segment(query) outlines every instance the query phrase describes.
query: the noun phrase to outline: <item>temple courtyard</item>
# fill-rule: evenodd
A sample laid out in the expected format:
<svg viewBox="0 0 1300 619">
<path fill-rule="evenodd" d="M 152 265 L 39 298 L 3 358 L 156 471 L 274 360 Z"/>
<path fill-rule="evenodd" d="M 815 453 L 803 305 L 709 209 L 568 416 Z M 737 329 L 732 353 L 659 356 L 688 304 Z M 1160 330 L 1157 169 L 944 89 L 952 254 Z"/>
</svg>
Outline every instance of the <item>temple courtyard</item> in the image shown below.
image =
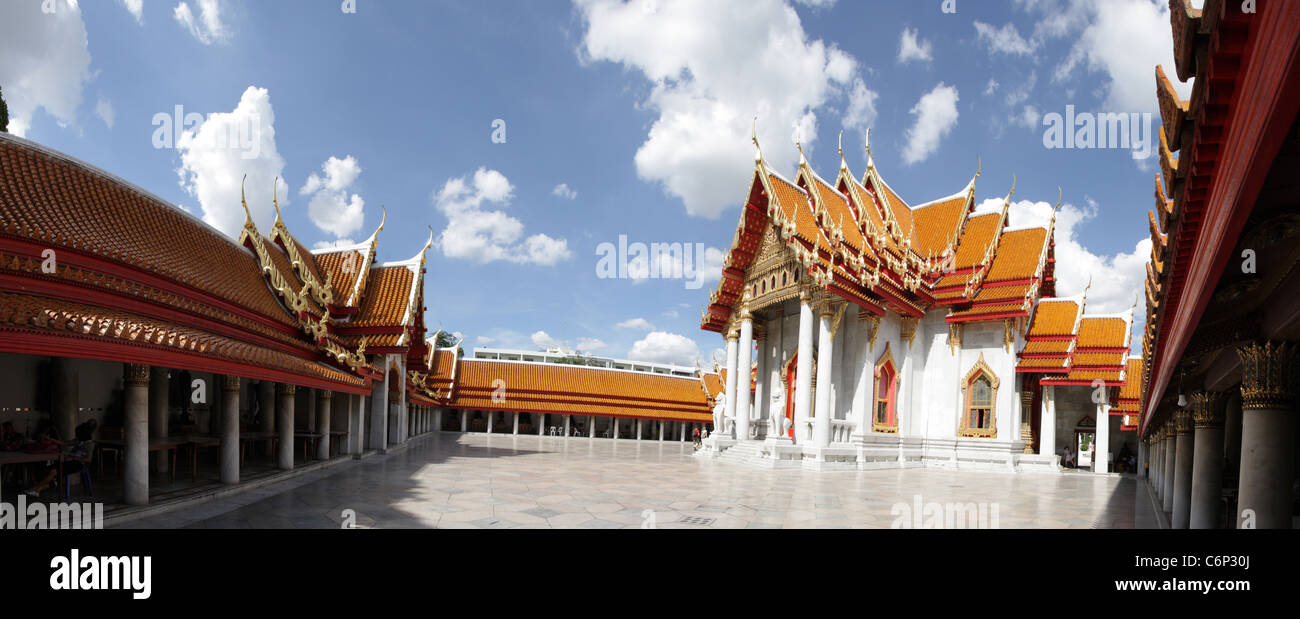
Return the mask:
<svg viewBox="0 0 1300 619">
<path fill-rule="evenodd" d="M 121 523 L 122 528 L 340 528 L 346 523 L 359 528 L 550 528 L 589 529 L 620 528 L 880 528 L 939 524 L 947 512 L 947 526 L 980 528 L 1144 528 L 1157 526 L 1150 500 L 1131 475 L 1099 475 L 1073 471 L 1052 475 L 948 470 L 931 468 L 843 472 L 762 469 L 694 457 L 692 443 L 437 432 L 411 441 L 407 448 L 310 472 L 288 480 L 186 508 Z"/>
</svg>

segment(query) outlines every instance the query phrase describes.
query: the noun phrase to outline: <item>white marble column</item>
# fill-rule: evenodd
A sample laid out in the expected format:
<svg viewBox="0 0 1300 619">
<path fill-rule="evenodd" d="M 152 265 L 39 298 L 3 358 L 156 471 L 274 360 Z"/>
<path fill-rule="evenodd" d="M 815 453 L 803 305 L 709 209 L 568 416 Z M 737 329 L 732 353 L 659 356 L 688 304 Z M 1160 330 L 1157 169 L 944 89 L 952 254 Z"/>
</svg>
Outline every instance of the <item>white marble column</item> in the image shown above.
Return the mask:
<svg viewBox="0 0 1300 619">
<path fill-rule="evenodd" d="M 738 331 L 729 331 L 726 338 L 726 364 L 727 374 L 725 386 L 725 394 L 723 419 L 719 420 L 722 425 L 715 427 L 715 431 L 720 437 L 725 435 L 723 431 L 729 418 L 734 423 L 737 397 L 739 348 L 738 343 L 739 335 Z"/>
<path fill-rule="evenodd" d="M 1109 473 L 1110 422 L 1109 413 L 1110 405 L 1105 403 L 1096 404 L 1096 426 L 1094 459 L 1092 465 L 1094 473 L 1103 475 Z"/>
<path fill-rule="evenodd" d="M 1166 453 L 1164 468 L 1164 478 L 1162 482 L 1163 489 L 1162 500 L 1162 510 L 1172 514 L 1174 502 L 1174 490 L 1175 470 L 1178 454 L 1178 446 L 1176 440 L 1176 432 L 1171 421 L 1166 426 L 1166 431 L 1164 442 Z"/>
<path fill-rule="evenodd" d="M 588 438 L 594 438 L 596 435 L 596 423 L 597 417 L 593 415 L 588 415 L 588 424 L 587 428 Z"/>
<path fill-rule="evenodd" d="M 1295 474 L 1296 410 L 1297 386 L 1294 382 L 1297 346 L 1289 342 L 1270 341 L 1240 348 L 1238 352 L 1242 365 L 1242 433 L 1238 515 L 1238 528 L 1287 529 L 1292 527 L 1292 497 Z"/>
<path fill-rule="evenodd" d="M 541 436 L 546 435 L 547 415 L 543 413 L 537 415 L 538 423 L 538 435 Z"/>
<path fill-rule="evenodd" d="M 318 421 L 316 425 L 320 437 L 317 443 L 317 459 L 327 461 L 330 457 L 332 413 L 332 402 L 334 394 L 331 390 L 316 390 L 317 398 L 317 411 Z"/>
<path fill-rule="evenodd" d="M 1178 529 L 1187 529 L 1190 521 L 1190 506 L 1192 486 L 1192 473 L 1194 456 L 1191 411 L 1181 410 L 1175 418 L 1177 459 L 1174 471 L 1174 495 L 1171 528 Z"/>
<path fill-rule="evenodd" d="M 564 414 L 564 435 L 566 438 L 572 436 L 571 423 L 572 414 Z"/>
<path fill-rule="evenodd" d="M 169 386 L 168 369 L 156 366 L 151 368 L 149 384 L 149 426 L 151 439 L 161 439 L 168 437 L 169 427 L 168 411 L 169 399 Z M 165 473 L 169 471 L 169 452 L 165 450 L 154 451 L 155 469 L 160 473 Z M 71 437 L 64 436 L 65 441 Z"/>
<path fill-rule="evenodd" d="M 753 366 L 753 327 L 752 316 L 748 309 L 743 309 L 741 313 L 740 333 L 737 351 L 737 382 L 735 410 L 735 431 L 737 440 L 746 440 L 750 439 L 749 430 L 750 424 L 752 395 L 751 388 L 751 370 Z"/>
<path fill-rule="evenodd" d="M 239 376 L 222 376 L 221 446 L 220 479 L 223 484 L 238 484 L 240 480 L 240 420 L 239 416 L 240 382 Z"/>
<path fill-rule="evenodd" d="M 666 422 L 661 419 L 658 423 L 659 427 L 659 433 L 658 439 L 661 443 L 664 441 L 665 429 Z"/>
<path fill-rule="evenodd" d="M 518 435 L 519 427 L 519 419 L 520 413 L 516 412 L 513 413 L 512 430 L 512 434 Z"/>
<path fill-rule="evenodd" d="M 828 304 L 822 307 L 819 313 L 819 333 L 817 381 L 816 392 L 816 404 L 812 413 L 814 422 L 813 444 L 818 447 L 825 447 L 829 445 L 831 436 L 831 420 L 834 416 L 831 404 L 831 390 L 833 382 L 834 336 L 832 330 L 833 308 Z"/>
<path fill-rule="evenodd" d="M 755 422 L 767 419 L 768 399 L 770 395 L 770 389 L 768 385 L 767 366 L 770 365 L 768 358 L 769 342 L 765 333 L 764 339 L 756 340 L 757 348 L 755 356 L 755 388 L 753 396 L 753 402 L 750 414 L 751 420 Z"/>
<path fill-rule="evenodd" d="M 443 409 L 439 408 L 434 411 L 433 416 L 433 430 L 436 432 L 441 432 L 444 430 Z"/>
<path fill-rule="evenodd" d="M 277 421 L 279 440 L 279 448 L 278 467 L 283 470 L 292 470 L 294 466 L 294 426 L 295 400 L 296 386 L 291 384 L 278 383 Z"/>
<path fill-rule="evenodd" d="M 468 410 L 462 409 L 460 417 L 460 432 L 468 432 L 468 425 L 469 421 L 468 414 Z"/>
<path fill-rule="evenodd" d="M 389 389 L 389 373 L 385 372 L 383 380 L 375 382 L 372 387 L 370 412 L 371 416 L 369 447 L 380 451 L 386 451 L 388 443 Z"/>
<path fill-rule="evenodd" d="M 681 442 L 685 442 L 687 439 L 687 434 L 686 430 L 687 428 L 687 424 L 681 423 L 679 421 L 680 439 Z"/>
<path fill-rule="evenodd" d="M 148 464 L 149 422 L 149 395 L 150 367 L 143 365 L 127 364 L 125 368 L 124 389 L 124 436 L 125 440 L 124 467 L 124 502 L 130 505 L 146 505 L 149 501 L 149 468 Z"/>
<path fill-rule="evenodd" d="M 1194 431 L 1194 458 L 1192 468 L 1192 482 L 1189 529 L 1206 529 L 1217 528 L 1222 493 L 1224 438 L 1224 394 L 1215 391 L 1194 395 L 1195 406 L 1193 415 Z"/>
<path fill-rule="evenodd" d="M 806 291 L 800 294 L 800 313 L 796 371 L 795 407 L 794 414 L 794 434 L 796 443 L 803 443 L 808 439 L 803 433 L 812 408 L 812 367 L 814 343 L 813 338 L 815 320 L 812 305 L 812 294 Z"/>
<path fill-rule="evenodd" d="M 1147 462 L 1149 455 L 1149 451 L 1147 442 L 1139 439 L 1138 444 L 1137 475 L 1137 479 L 1147 479 Z"/>
<path fill-rule="evenodd" d="M 1054 386 L 1042 386 L 1043 393 L 1041 401 L 1040 430 L 1040 443 L 1039 454 L 1052 456 L 1056 455 L 1056 425 L 1054 397 L 1055 393 Z"/>
</svg>

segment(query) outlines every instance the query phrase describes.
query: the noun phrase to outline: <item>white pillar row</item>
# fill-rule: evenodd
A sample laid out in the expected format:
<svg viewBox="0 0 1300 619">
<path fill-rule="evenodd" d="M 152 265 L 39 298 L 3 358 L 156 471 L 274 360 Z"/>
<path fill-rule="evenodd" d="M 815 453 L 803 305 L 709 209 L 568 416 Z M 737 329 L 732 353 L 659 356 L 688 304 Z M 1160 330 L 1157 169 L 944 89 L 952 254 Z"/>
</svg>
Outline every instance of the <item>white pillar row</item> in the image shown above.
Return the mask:
<svg viewBox="0 0 1300 619">
<path fill-rule="evenodd" d="M 1040 427 L 1040 455 L 1056 455 L 1056 426 L 1054 397 L 1055 393 L 1054 386 L 1042 386 L 1043 394 L 1041 404 Z"/>
<path fill-rule="evenodd" d="M 1208 529 L 1217 528 L 1223 481 L 1225 401 L 1224 394 L 1219 392 L 1207 392 L 1202 394 L 1194 394 L 1194 411 L 1193 415 L 1194 437 L 1189 524 L 1190 529 Z"/>
<path fill-rule="evenodd" d="M 722 425 L 713 430 L 718 433 L 722 433 L 730 418 L 734 424 L 736 406 L 738 375 L 738 343 L 739 335 L 738 331 L 732 330 L 727 333 L 726 340 L 726 363 L 727 375 L 725 385 L 725 395 L 723 419 L 719 420 Z"/>
<path fill-rule="evenodd" d="M 168 368 L 156 367 L 151 368 L 149 384 L 149 435 L 151 439 L 162 439 L 168 436 L 168 421 L 169 387 Z M 154 453 L 155 469 L 160 473 L 166 473 L 169 469 L 168 450 L 160 450 Z M 63 439 L 68 441 L 72 438 L 68 435 L 63 435 Z"/>
<path fill-rule="evenodd" d="M 768 343 L 765 333 L 765 339 L 756 340 L 757 350 L 755 354 L 755 385 L 750 413 L 751 423 L 766 419 L 766 412 L 767 399 L 769 391 L 766 369 L 769 364 L 767 351 Z"/>
<path fill-rule="evenodd" d="M 124 468 L 124 502 L 131 505 L 147 505 L 149 500 L 148 434 L 149 420 L 149 385 L 150 367 L 143 365 L 127 364 L 125 368 L 124 387 L 124 437 L 125 441 Z"/>
<path fill-rule="evenodd" d="M 1287 529 L 1292 527 L 1292 496 L 1295 474 L 1296 410 L 1297 386 L 1294 382 L 1297 347 L 1293 342 L 1269 341 L 1238 348 L 1242 368 L 1242 418 L 1239 485 L 1238 528 Z"/>
<path fill-rule="evenodd" d="M 1171 528 L 1178 529 L 1187 529 L 1190 521 L 1190 506 L 1192 483 L 1191 479 L 1194 455 L 1191 412 L 1183 409 L 1175 417 L 1177 449 L 1177 459 L 1174 470 L 1174 495 Z"/>
<path fill-rule="evenodd" d="M 317 398 L 317 412 L 318 420 L 316 427 L 320 437 L 317 442 L 317 460 L 326 460 L 330 458 L 332 411 L 333 392 L 326 389 L 316 390 Z"/>
<path fill-rule="evenodd" d="M 283 470 L 291 470 L 294 466 L 294 432 L 295 384 L 278 384 L 277 420 L 279 440 L 279 448 L 278 467 Z"/>
<path fill-rule="evenodd" d="M 805 291 L 800 294 L 800 310 L 799 331 L 796 368 L 796 378 L 794 422 L 795 428 L 795 443 L 804 443 L 806 438 L 802 433 L 812 408 L 812 373 L 814 314 L 812 306 L 812 292 Z"/>
<path fill-rule="evenodd" d="M 753 366 L 753 326 L 752 315 L 746 307 L 741 313 L 740 331 L 737 352 L 737 374 L 736 379 L 737 387 L 736 391 L 737 399 L 735 405 L 735 439 L 740 440 L 749 440 L 752 395 L 751 388 L 751 370 Z"/>
<path fill-rule="evenodd" d="M 832 327 L 833 310 L 829 304 L 824 304 L 819 313 L 819 337 L 817 374 L 819 378 L 816 388 L 816 404 L 812 413 L 814 422 L 813 445 L 826 448 L 830 442 L 830 421 L 833 415 L 831 408 L 831 391 L 833 371 L 834 345 Z"/>
<path fill-rule="evenodd" d="M 221 432 L 220 481 L 225 484 L 238 484 L 240 480 L 240 420 L 239 416 L 240 382 L 239 376 L 221 376 L 222 406 Z"/>
<path fill-rule="evenodd" d="M 1161 485 L 1160 479 L 1163 471 L 1161 466 L 1163 455 L 1163 446 L 1160 435 L 1158 430 L 1152 435 L 1151 442 L 1152 458 L 1150 467 L 1149 480 L 1158 498 Z"/>
</svg>

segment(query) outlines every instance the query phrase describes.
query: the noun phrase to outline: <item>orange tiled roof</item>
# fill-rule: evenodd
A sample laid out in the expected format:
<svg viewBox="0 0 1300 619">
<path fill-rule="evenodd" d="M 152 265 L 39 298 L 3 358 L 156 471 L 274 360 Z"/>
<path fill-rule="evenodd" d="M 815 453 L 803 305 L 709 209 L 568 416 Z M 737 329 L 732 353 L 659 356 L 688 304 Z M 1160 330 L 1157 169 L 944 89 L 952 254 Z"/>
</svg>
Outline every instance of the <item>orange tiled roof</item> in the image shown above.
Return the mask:
<svg viewBox="0 0 1300 619">
<path fill-rule="evenodd" d="M 414 275 L 409 267 L 398 265 L 393 266 L 378 266 L 371 268 L 360 310 L 350 322 L 349 326 L 361 327 L 382 326 L 401 326 L 410 301 L 411 287 L 414 282 Z"/>
<path fill-rule="evenodd" d="M 938 255 L 948 247 L 948 242 L 958 235 L 958 227 L 964 214 L 967 201 L 966 193 L 917 208 L 913 213 L 916 237 L 914 248 L 919 255 Z"/>
<path fill-rule="evenodd" d="M 448 405 L 454 408 L 571 414 L 584 414 L 704 422 L 713 421 L 704 391 L 700 388 L 700 379 L 580 366 L 463 359 L 460 363 L 453 399 Z M 498 391 L 499 381 L 504 381 L 504 394 Z"/>
<path fill-rule="evenodd" d="M 329 274 L 332 279 L 332 287 L 335 293 L 334 300 L 335 305 L 342 306 L 346 304 L 356 282 L 357 277 L 364 266 L 364 256 L 360 251 L 352 250 L 341 251 L 316 254 L 315 259 L 321 270 Z"/>
<path fill-rule="evenodd" d="M 1023 355 L 1046 354 L 1060 355 L 1062 357 L 1068 354 L 1072 342 L 1069 340 L 1032 340 L 1027 342 L 1020 352 Z"/>
<path fill-rule="evenodd" d="M 448 380 L 452 379 L 452 372 L 457 353 L 457 351 L 448 349 L 435 349 L 431 348 L 430 357 L 428 363 L 431 375 L 440 379 Z"/>
<path fill-rule="evenodd" d="M 958 270 L 975 266 L 981 263 L 989 247 L 997 237 L 1002 219 L 1000 213 L 988 213 L 969 218 L 961 235 L 953 264 L 954 270 Z M 936 287 L 942 284 L 936 282 Z"/>
<path fill-rule="evenodd" d="M 1072 300 L 1044 299 L 1038 303 L 1033 315 L 1027 336 L 1054 336 L 1073 335 L 1075 326 L 1078 319 L 1079 307 L 1077 302 Z"/>
<path fill-rule="evenodd" d="M 1030 228 L 1003 232 L 993 261 L 985 281 L 996 281 L 1026 279 L 1036 275 L 1047 237 L 1047 230 L 1043 228 Z"/>
<path fill-rule="evenodd" d="M 1126 400 L 1130 400 L 1136 403 L 1140 398 L 1143 375 L 1143 359 L 1140 357 L 1132 357 L 1127 360 L 1125 375 L 1125 382 L 1118 395 L 1118 399 L 1122 402 Z M 1136 412 L 1136 404 L 1133 408 Z"/>
<path fill-rule="evenodd" d="M 1122 318 L 1102 318 L 1085 316 L 1080 325 L 1077 348 L 1128 348 L 1128 344 L 1125 340 L 1127 333 L 1127 322 Z"/>
<path fill-rule="evenodd" d="M 174 207 L 111 176 L 52 151 L 7 138 L 0 145 L 0 234 L 29 239 L 57 248 L 71 248 L 188 286 L 286 325 L 295 325 L 265 284 L 254 254 Z"/>
</svg>

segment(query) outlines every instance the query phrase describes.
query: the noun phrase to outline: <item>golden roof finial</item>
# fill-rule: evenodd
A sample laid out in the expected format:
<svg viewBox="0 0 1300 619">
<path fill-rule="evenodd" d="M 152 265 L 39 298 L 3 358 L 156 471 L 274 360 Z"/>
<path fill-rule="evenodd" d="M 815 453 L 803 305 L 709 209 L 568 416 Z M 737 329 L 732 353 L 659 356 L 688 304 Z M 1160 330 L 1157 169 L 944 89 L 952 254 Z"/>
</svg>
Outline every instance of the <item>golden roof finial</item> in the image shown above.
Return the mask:
<svg viewBox="0 0 1300 619">
<path fill-rule="evenodd" d="M 250 211 L 245 198 L 245 194 L 244 185 L 247 177 L 246 173 L 241 180 L 241 202 L 246 214 L 246 224 L 252 223 L 252 219 Z"/>
<path fill-rule="evenodd" d="M 1017 181 L 1016 175 L 1013 172 L 1013 181 L 1011 185 L 1010 189 L 1005 199 L 1007 201 L 1009 201 L 1011 197 L 1015 192 Z"/>
<path fill-rule="evenodd" d="M 751 140 L 755 146 L 756 150 L 755 161 L 761 163 L 763 160 L 761 149 L 756 133 L 756 127 L 757 115 L 755 115 L 753 121 L 751 129 Z"/>
<path fill-rule="evenodd" d="M 1061 206 L 1063 197 L 1062 187 L 1058 186 L 1058 201 L 1053 208 L 1051 219 L 1051 225 L 1054 229 L 1054 223 L 1058 212 Z"/>
<path fill-rule="evenodd" d="M 281 215 L 278 206 L 278 175 L 273 182 L 273 205 L 275 209 L 276 215 L 276 221 L 282 223 Z"/>
<path fill-rule="evenodd" d="M 982 161 L 981 157 L 977 154 L 977 170 L 974 175 L 974 179 L 980 177 L 982 170 Z"/>
<path fill-rule="evenodd" d="M 800 154 L 800 166 L 807 165 L 806 158 L 801 146 L 802 133 L 800 128 L 796 127 L 796 147 Z"/>
<path fill-rule="evenodd" d="M 841 169 L 845 170 L 847 169 L 847 165 L 844 158 L 842 141 L 843 137 L 843 130 L 841 129 L 839 133 L 838 144 L 838 152 L 841 158 Z"/>
<path fill-rule="evenodd" d="M 871 129 L 869 126 L 866 130 L 864 141 L 864 148 L 867 154 L 867 164 L 868 170 L 874 169 L 874 162 L 869 143 Z"/>
</svg>

